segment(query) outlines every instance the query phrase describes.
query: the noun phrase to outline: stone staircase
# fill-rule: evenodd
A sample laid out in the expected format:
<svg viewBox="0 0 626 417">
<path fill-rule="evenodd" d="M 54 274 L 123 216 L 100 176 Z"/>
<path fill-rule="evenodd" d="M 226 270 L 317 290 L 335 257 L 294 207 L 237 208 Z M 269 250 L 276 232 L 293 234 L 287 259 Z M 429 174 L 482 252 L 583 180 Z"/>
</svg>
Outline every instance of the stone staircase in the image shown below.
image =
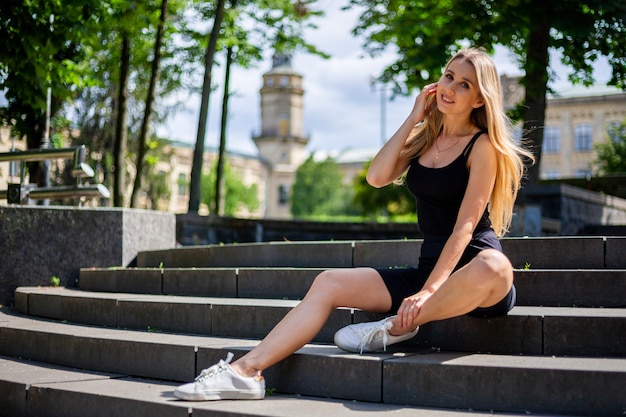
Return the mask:
<svg viewBox="0 0 626 417">
<path fill-rule="evenodd" d="M 368 415 L 421 416 L 546 415 L 626 415 L 626 238 L 574 237 L 569 238 L 504 238 L 503 249 L 514 265 L 519 305 L 506 317 L 488 320 L 461 317 L 423 326 L 416 337 L 383 353 L 358 355 L 344 352 L 332 345 L 333 332 L 347 324 L 378 319 L 383 316 L 351 309 L 337 309 L 314 340 L 289 358 L 264 372 L 269 393 L 264 401 L 182 402 L 173 397 L 172 390 L 231 352 L 237 357 L 253 347 L 303 296 L 320 269 L 362 266 L 399 266 L 415 264 L 421 240 L 258 243 L 190 247 L 138 253 L 136 268 L 81 269 L 78 288 L 22 287 L 16 290 L 14 307 L 0 310 L 0 416 L 139 416 L 158 415 L 205 416 L 364 416 Z"/>
</svg>

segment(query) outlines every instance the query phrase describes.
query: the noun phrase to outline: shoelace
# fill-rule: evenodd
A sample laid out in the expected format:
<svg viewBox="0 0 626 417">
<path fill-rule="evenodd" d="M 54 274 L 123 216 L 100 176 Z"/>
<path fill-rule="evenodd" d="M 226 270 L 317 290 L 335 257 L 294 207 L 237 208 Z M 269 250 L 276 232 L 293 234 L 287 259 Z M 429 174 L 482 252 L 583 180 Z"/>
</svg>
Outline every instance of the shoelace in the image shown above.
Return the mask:
<svg viewBox="0 0 626 417">
<path fill-rule="evenodd" d="M 229 352 L 227 355 L 226 360 L 220 360 L 220 362 L 206 369 L 202 370 L 200 374 L 195 379 L 196 382 L 201 382 L 218 374 L 222 372 L 227 369 L 227 365 L 231 362 L 234 356 L 232 352 Z"/>
<path fill-rule="evenodd" d="M 387 329 L 389 325 L 387 319 L 379 322 L 375 323 L 370 327 L 364 327 L 360 329 L 356 328 L 361 335 L 361 339 L 359 344 L 360 350 L 360 354 L 362 354 L 364 346 L 369 344 L 377 337 L 380 332 L 382 332 L 383 350 L 386 351 L 386 346 L 388 339 L 388 334 Z"/>
</svg>

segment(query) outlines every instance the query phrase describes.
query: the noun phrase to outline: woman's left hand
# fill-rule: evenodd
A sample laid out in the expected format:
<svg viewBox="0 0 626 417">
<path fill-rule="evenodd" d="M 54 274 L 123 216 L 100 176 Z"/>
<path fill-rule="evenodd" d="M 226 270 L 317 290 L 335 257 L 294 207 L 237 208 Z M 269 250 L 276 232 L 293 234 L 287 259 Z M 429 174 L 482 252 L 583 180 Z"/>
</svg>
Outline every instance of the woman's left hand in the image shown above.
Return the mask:
<svg viewBox="0 0 626 417">
<path fill-rule="evenodd" d="M 411 331 L 415 328 L 414 321 L 418 317 L 421 307 L 432 294 L 429 290 L 423 290 L 415 294 L 404 299 L 398 310 L 397 316 L 398 318 L 398 325 L 402 328 L 407 329 L 407 331 Z"/>
</svg>

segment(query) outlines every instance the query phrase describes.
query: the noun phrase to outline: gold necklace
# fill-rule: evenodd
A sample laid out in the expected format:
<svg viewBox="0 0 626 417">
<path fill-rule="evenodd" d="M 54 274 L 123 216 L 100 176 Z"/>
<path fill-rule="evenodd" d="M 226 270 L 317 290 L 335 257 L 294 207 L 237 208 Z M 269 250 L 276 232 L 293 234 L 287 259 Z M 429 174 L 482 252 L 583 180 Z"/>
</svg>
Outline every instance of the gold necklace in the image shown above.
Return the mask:
<svg viewBox="0 0 626 417">
<path fill-rule="evenodd" d="M 439 154 L 448 150 L 452 148 L 458 144 L 460 142 L 461 138 L 459 138 L 456 142 L 447 148 L 440 150 L 438 146 L 438 140 L 435 141 L 435 145 L 436 149 L 437 152 L 435 156 L 435 160 L 438 160 L 439 156 Z"/>
</svg>

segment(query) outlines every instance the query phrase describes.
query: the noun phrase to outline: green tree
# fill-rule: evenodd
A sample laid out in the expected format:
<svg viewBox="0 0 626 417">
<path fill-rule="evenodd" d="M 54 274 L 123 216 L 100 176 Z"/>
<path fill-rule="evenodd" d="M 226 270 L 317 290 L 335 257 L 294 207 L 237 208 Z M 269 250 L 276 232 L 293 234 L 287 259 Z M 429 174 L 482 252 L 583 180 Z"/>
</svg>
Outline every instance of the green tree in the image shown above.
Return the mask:
<svg viewBox="0 0 626 417">
<path fill-rule="evenodd" d="M 156 140 L 153 136 L 154 125 L 163 120 L 169 110 L 163 103 L 174 92 L 183 88 L 186 74 L 191 72 L 192 63 L 198 59 L 193 49 L 172 40 L 186 29 L 187 20 L 175 18 L 166 20 L 166 16 L 186 15 L 186 3 L 181 0 L 152 0 L 140 2 L 112 2 L 109 12 L 94 30 L 99 40 L 84 64 L 91 69 L 93 76 L 98 82 L 77 91 L 76 98 L 66 108 L 80 133 L 74 142 L 88 145 L 105 183 L 113 190 L 115 206 L 125 206 L 125 193 L 131 183 L 135 181 L 130 205 L 135 207 L 138 193 L 149 191 L 142 184 L 143 170 L 152 168 L 145 163 L 146 143 Z"/>
<path fill-rule="evenodd" d="M 26 136 L 28 148 L 39 148 L 45 135 L 46 89 L 51 90 L 51 139 L 62 133 L 70 136 L 70 144 L 86 144 L 98 159 L 96 164 L 111 188 L 110 177 L 115 177 L 113 191 L 116 205 L 123 205 L 123 193 L 129 184 L 124 178 L 127 173 L 126 163 L 139 139 L 133 132 L 141 131 L 145 142 L 149 126 L 138 128 L 144 114 L 149 121 L 151 105 L 146 86 L 159 90 L 155 97 L 163 98 L 181 85 L 181 68 L 190 59 L 175 59 L 173 51 L 180 49 L 171 41 L 176 25 L 181 26 L 185 19 L 176 19 L 166 25 L 159 25 L 159 15 L 165 2 L 160 0 L 138 1 L 106 0 L 31 1 L 25 2 L 9 0 L 0 3 L 0 37 L 4 44 L 0 51 L 0 89 L 4 89 L 9 105 L 0 110 L 0 122 L 9 124 L 18 137 Z M 157 61 L 149 58 L 153 51 L 158 27 L 164 29 L 164 54 L 167 62 L 162 71 L 165 75 L 159 85 L 151 85 L 149 80 L 154 72 L 149 67 Z M 171 15 L 177 15 L 186 2 L 182 0 L 169 0 L 167 4 Z M 74 138 L 66 125 L 54 120 L 72 120 L 80 135 Z M 39 178 L 37 166 L 31 166 L 29 170 L 31 182 Z M 158 122 L 163 115 L 158 115 L 153 118 Z"/>
<path fill-rule="evenodd" d="M 83 65 L 85 57 L 89 55 L 92 46 L 99 42 L 93 29 L 105 14 L 107 3 L 99 0 L 37 0 L 29 1 L 5 0 L 0 3 L 0 37 L 2 44 L 0 51 L 0 90 L 4 90 L 8 105 L 0 110 L 0 123 L 11 125 L 14 135 L 26 138 L 28 149 L 40 147 L 46 131 L 47 92 L 50 88 L 51 118 L 55 117 L 64 103 L 74 95 L 76 90 L 95 82 L 90 67 Z M 31 182 L 40 182 L 38 166 L 32 164 L 29 170 Z"/>
<path fill-rule="evenodd" d="M 163 0 L 135 1 L 115 1 L 112 16 L 106 29 L 113 35 L 113 48 L 117 45 L 120 49 L 117 74 L 117 89 L 113 162 L 114 185 L 113 190 L 113 201 L 115 206 L 126 207 L 125 198 L 127 188 L 131 181 L 127 180 L 126 161 L 133 153 L 129 144 L 137 144 L 132 149 L 137 151 L 135 165 L 137 171 L 131 197 L 131 206 L 136 205 L 141 184 L 146 143 L 149 139 L 149 126 L 153 113 L 153 105 L 160 74 L 160 66 L 163 42 L 172 40 L 166 38 L 166 18 L 168 14 L 169 2 Z M 131 106 L 142 109 L 134 114 L 130 114 Z M 174 11 L 180 8 L 180 2 L 173 2 Z M 131 133 L 130 125 L 134 126 L 132 132 L 139 132 L 139 136 Z"/>
<path fill-rule="evenodd" d="M 144 185 L 142 193 L 145 197 L 144 205 L 140 205 L 138 200 L 135 207 L 157 210 L 168 210 L 171 197 L 171 191 L 169 181 L 169 172 L 162 171 L 158 169 L 159 163 L 164 161 L 166 166 L 171 166 L 172 149 L 169 145 L 170 141 L 163 139 L 151 139 L 146 142 L 145 162 L 144 160 L 145 168 L 141 173 Z"/>
<path fill-rule="evenodd" d="M 296 217 L 301 217 L 327 215 L 339 215 L 345 213 L 345 209 L 350 200 L 346 201 L 346 188 L 342 183 L 343 176 L 337 163 L 330 158 L 320 162 L 315 161 L 312 154 L 303 164 L 298 167 L 291 193 L 291 213 Z"/>
<path fill-rule="evenodd" d="M 215 189 L 214 196 L 214 212 L 219 215 L 223 212 L 223 207 L 221 203 L 223 199 L 224 179 L 224 170 L 226 150 L 226 141 L 228 114 L 228 107 L 230 95 L 230 75 L 234 57 L 234 46 L 227 46 L 224 82 L 224 90 L 222 102 L 222 107 L 220 127 L 220 139 L 218 151 L 218 157 L 216 167 Z"/>
<path fill-rule="evenodd" d="M 130 42 L 131 36 L 123 25 L 121 31 L 121 58 L 119 64 L 119 71 L 116 115 L 115 122 L 114 150 L 113 155 L 113 172 L 114 176 L 113 199 L 113 205 L 117 207 L 123 207 L 126 184 L 126 163 L 125 165 L 128 139 L 128 87 L 130 72 L 131 47 Z"/>
<path fill-rule="evenodd" d="M 209 104 L 211 89 L 212 72 L 214 60 L 217 49 L 217 42 L 221 29 L 225 8 L 226 0 L 217 0 L 213 17 L 213 23 L 205 53 L 204 70 L 204 77 L 202 87 L 200 114 L 198 125 L 190 179 L 190 196 L 188 208 L 189 212 L 198 212 L 201 199 L 202 179 L 203 165 L 205 142 L 206 128 L 207 130 Z"/>
<path fill-rule="evenodd" d="M 151 172 L 146 179 L 147 186 L 146 195 L 147 199 L 149 202 L 149 207 L 154 210 L 158 210 L 162 208 L 164 212 L 168 210 L 168 203 L 171 197 L 171 192 L 168 180 L 167 173 L 163 172 Z"/>
<path fill-rule="evenodd" d="M 223 87 L 224 93 L 222 101 L 222 111 L 220 125 L 220 138 L 214 198 L 215 198 L 215 212 L 219 214 L 222 210 L 220 203 L 223 198 L 223 160 L 226 152 L 228 113 L 228 105 L 230 97 L 230 79 L 231 67 L 235 65 L 248 68 L 261 60 L 264 44 L 278 49 L 287 48 L 293 48 L 299 46 L 308 47 L 309 51 L 322 56 L 326 56 L 315 48 L 305 43 L 302 38 L 302 33 L 293 29 L 302 27 L 297 24 L 283 26 L 278 32 L 288 32 L 288 36 L 280 36 L 276 44 L 269 45 L 267 37 L 261 37 L 259 42 L 253 42 L 248 35 L 247 31 L 238 22 L 245 19 L 246 13 L 256 16 L 256 11 L 249 6 L 257 7 L 255 3 L 243 3 L 245 7 L 236 7 L 239 3 L 235 0 L 231 0 L 231 9 L 225 14 L 223 32 L 220 42 L 225 45 L 226 53 L 224 83 Z M 311 12 L 303 2 L 297 2 L 293 13 L 296 20 L 307 18 L 312 14 L 320 14 L 316 12 Z M 264 24 L 274 26 L 274 19 L 270 20 L 265 19 Z M 289 3 L 288 11 L 291 11 L 291 4 Z M 280 19 L 275 21 L 280 24 Z"/>
<path fill-rule="evenodd" d="M 393 219 L 395 217 L 415 214 L 416 210 L 415 200 L 404 185 L 393 184 L 380 188 L 374 188 L 367 183 L 366 174 L 371 162 L 369 160 L 354 181 L 355 193 L 353 199 L 355 207 L 358 207 L 363 216 L 368 217 L 388 216 Z"/>
<path fill-rule="evenodd" d="M 389 65 L 380 77 L 382 81 L 393 84 L 400 91 L 413 90 L 439 78 L 442 66 L 453 53 L 464 46 L 479 46 L 491 51 L 496 44 L 504 45 L 515 55 L 520 66 L 524 71 L 525 99 L 520 108 L 528 143 L 536 157 L 536 163 L 529 171 L 529 181 L 538 181 L 543 136 L 541 128 L 545 119 L 546 94 L 549 80 L 555 76 L 549 72 L 549 51 L 554 50 L 561 52 L 563 63 L 571 67 L 570 81 L 588 85 L 593 83 L 593 65 L 601 55 L 606 57 L 613 70 L 610 83 L 626 89 L 626 43 L 624 39 L 626 24 L 626 2 L 598 0 L 586 1 L 540 0 L 438 0 L 381 2 L 372 0 L 350 0 L 350 7 L 360 7 L 363 11 L 353 33 L 365 36 L 365 48 L 373 55 L 394 46 L 398 59 Z"/>
<path fill-rule="evenodd" d="M 224 200 L 223 198 L 224 215 L 229 216 L 235 216 L 242 210 L 246 210 L 252 212 L 258 209 L 259 205 L 258 196 L 258 188 L 256 184 L 248 185 L 244 184 L 238 176 L 231 169 L 230 165 L 227 160 L 224 164 Z M 216 183 L 217 171 L 217 164 L 215 163 L 208 174 L 203 175 L 202 184 L 202 202 L 208 206 L 211 213 L 215 213 L 215 189 L 214 184 Z"/>
<path fill-rule="evenodd" d="M 137 139 L 136 171 L 130 202 L 130 207 L 136 207 L 138 202 L 138 198 L 142 185 L 144 162 L 148 146 L 150 123 L 153 113 L 153 104 L 155 100 L 156 88 L 160 75 L 160 65 L 163 54 L 162 47 L 165 35 L 165 27 L 167 18 L 168 6 L 168 0 L 161 0 L 158 23 L 156 26 L 156 31 L 154 45 L 154 50 L 152 58 L 149 85 L 146 96 L 143 116 L 139 135 Z"/>
<path fill-rule="evenodd" d="M 597 155 L 595 163 L 597 168 L 597 176 L 607 176 L 613 174 L 626 174 L 626 121 L 611 125 L 608 130 L 608 141 L 595 145 Z"/>
</svg>

